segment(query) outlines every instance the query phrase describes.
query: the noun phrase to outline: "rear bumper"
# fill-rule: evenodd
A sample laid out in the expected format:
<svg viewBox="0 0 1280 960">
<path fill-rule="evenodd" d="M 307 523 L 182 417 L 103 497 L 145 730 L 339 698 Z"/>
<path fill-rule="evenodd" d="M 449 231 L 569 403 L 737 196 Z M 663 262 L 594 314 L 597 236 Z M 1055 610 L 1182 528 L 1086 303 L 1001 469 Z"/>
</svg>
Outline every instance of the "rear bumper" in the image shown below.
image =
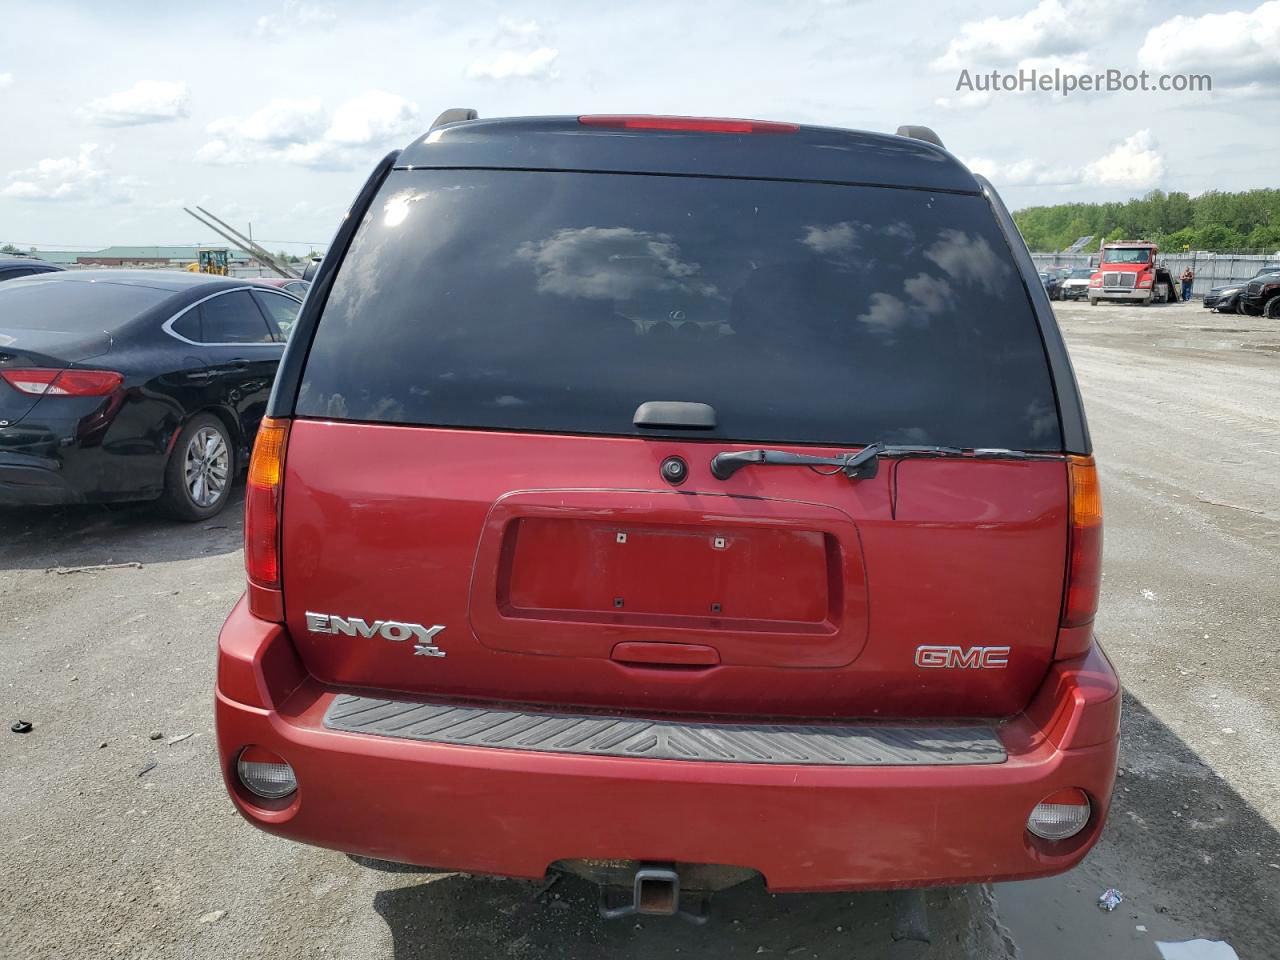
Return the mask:
<svg viewBox="0 0 1280 960">
<path fill-rule="evenodd" d="M 1100 833 L 1113 787 L 1118 742 L 1119 684 L 1098 647 L 1079 659 L 1056 663 L 1027 712 L 998 727 L 1008 760 L 987 765 L 830 767 L 790 764 L 722 763 L 560 754 L 404 740 L 325 729 L 322 719 L 337 693 L 306 675 L 283 628 L 252 617 L 242 599 L 220 634 L 216 715 L 220 758 L 228 790 L 242 816 L 264 830 L 299 841 L 370 857 L 466 872 L 540 878 L 552 862 L 567 859 L 616 859 L 733 865 L 759 870 L 773 891 L 876 889 L 1026 878 L 1062 872 L 1081 860 Z M 1030 809 L 1048 794 L 1064 787 L 1081 787 L 1091 796 L 1095 814 L 1085 832 L 1056 846 L 1034 841 L 1023 827 Z M 250 743 L 282 755 L 295 769 L 300 789 L 271 809 L 253 802 L 234 775 L 235 758 Z"/>
<path fill-rule="evenodd" d="M 85 497 L 70 484 L 60 470 L 57 462 L 38 457 L 15 454 L 0 454 L 0 507 L 25 506 L 49 506 L 82 503 Z"/>
</svg>

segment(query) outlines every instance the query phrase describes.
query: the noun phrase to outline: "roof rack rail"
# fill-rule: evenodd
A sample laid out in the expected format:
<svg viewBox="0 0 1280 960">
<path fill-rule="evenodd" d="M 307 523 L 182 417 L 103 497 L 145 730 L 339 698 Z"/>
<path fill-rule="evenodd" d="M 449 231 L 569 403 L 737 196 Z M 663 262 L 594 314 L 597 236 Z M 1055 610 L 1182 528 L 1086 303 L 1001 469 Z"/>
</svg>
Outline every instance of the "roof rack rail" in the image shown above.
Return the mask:
<svg viewBox="0 0 1280 960">
<path fill-rule="evenodd" d="M 938 135 L 930 127 L 918 125 L 900 125 L 895 133 L 899 136 L 907 137 L 925 141 L 944 149 L 944 145 Z"/>
<path fill-rule="evenodd" d="M 432 124 L 430 129 L 433 130 L 445 124 L 473 120 L 478 118 L 478 112 L 471 108 L 450 108 L 443 111 Z"/>
</svg>

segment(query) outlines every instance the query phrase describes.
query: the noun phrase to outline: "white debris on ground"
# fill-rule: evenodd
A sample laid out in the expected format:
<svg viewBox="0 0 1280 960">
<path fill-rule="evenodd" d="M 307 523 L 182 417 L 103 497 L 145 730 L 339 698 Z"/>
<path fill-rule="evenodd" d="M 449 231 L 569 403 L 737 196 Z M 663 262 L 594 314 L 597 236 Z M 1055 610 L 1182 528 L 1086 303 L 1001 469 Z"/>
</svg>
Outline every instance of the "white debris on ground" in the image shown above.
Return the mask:
<svg viewBox="0 0 1280 960">
<path fill-rule="evenodd" d="M 1163 960 L 1240 960 L 1233 947 L 1222 941 L 1212 941 L 1200 939 L 1180 942 L 1156 942 Z"/>
</svg>

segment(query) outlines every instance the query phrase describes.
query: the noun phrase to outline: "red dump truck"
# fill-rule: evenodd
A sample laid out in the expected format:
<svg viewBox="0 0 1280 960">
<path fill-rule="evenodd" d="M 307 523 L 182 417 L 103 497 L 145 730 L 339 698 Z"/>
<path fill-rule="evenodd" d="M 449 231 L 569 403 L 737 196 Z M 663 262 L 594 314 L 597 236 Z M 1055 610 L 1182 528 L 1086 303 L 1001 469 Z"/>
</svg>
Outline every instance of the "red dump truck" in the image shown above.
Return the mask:
<svg viewBox="0 0 1280 960">
<path fill-rule="evenodd" d="M 1143 305 L 1172 302 L 1178 298 L 1173 278 L 1165 267 L 1157 263 L 1158 248 L 1156 244 L 1142 241 L 1121 241 L 1103 244 L 1100 263 L 1090 280 L 1088 295 L 1090 304 L 1095 306 L 1102 301 L 1136 302 Z"/>
</svg>

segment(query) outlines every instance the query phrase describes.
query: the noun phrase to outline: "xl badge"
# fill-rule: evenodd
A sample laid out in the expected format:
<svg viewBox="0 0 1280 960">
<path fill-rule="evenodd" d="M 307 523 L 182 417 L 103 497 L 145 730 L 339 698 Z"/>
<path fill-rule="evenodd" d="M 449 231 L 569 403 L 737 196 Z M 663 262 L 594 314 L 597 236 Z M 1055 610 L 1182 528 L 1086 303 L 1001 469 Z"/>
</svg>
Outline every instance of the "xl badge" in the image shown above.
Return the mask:
<svg viewBox="0 0 1280 960">
<path fill-rule="evenodd" d="M 305 616 L 308 630 L 315 633 L 355 636 L 370 638 L 376 635 L 393 642 L 403 642 L 414 637 L 414 655 L 443 657 L 447 654 L 433 643 L 435 637 L 446 628 L 442 625 L 427 627 L 420 624 L 389 620 L 375 620 L 370 623 L 361 618 L 306 612 Z"/>
</svg>

